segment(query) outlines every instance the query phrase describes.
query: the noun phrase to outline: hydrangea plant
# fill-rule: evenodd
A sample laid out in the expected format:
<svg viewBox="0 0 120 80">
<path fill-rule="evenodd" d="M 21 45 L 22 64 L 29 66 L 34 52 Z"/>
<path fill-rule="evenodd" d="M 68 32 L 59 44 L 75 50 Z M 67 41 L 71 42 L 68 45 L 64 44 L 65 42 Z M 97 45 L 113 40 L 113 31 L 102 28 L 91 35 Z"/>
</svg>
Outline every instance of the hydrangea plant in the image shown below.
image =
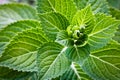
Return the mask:
<svg viewBox="0 0 120 80">
<path fill-rule="evenodd" d="M 114 11 L 110 9 L 106 0 L 37 0 L 37 8 L 35 9 L 27 5 L 23 4 L 17 4 L 13 3 L 0 5 L 0 79 L 3 80 L 120 80 L 120 54 L 119 31 L 118 27 L 120 24 L 120 20 L 115 19 L 116 16 L 115 13 L 119 13 L 119 11 Z"/>
</svg>

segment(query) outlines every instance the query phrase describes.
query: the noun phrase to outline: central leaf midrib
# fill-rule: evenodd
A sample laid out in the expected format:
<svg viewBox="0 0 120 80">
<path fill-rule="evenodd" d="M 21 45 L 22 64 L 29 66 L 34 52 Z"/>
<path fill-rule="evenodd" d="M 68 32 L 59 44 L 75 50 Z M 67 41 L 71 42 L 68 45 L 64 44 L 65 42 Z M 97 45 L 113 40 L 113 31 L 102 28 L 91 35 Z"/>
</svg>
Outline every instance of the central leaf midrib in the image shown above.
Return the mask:
<svg viewBox="0 0 120 80">
<path fill-rule="evenodd" d="M 54 12 L 58 12 L 56 10 L 50 1 L 51 0 L 48 0 L 49 3 Z"/>
<path fill-rule="evenodd" d="M 57 55 L 54 61 L 53 61 L 49 68 L 46 72 L 42 77 L 41 80 L 42 78 L 45 79 L 43 78 L 47 75 L 47 71 L 48 73 L 51 68 L 53 64 L 54 66 L 54 64 L 60 55 L 61 56 L 63 54 L 64 50 L 64 48 L 66 48 L 65 46 L 58 55 L 58 56 Z"/>
<path fill-rule="evenodd" d="M 15 56 L 10 56 L 12 57 L 5 60 L 5 61 L 10 59 L 19 57 L 30 54 L 33 54 L 37 51 L 31 51 L 33 52 L 29 52 L 21 55 Z M 24 48 L 23 47 L 23 49 L 24 49 Z M 1 62 L 0 61 L 0 63 L 1 63 Z"/>
<path fill-rule="evenodd" d="M 58 27 L 45 18 L 43 17 L 45 21 L 52 25 L 53 26 L 59 31 L 61 31 Z"/>
<path fill-rule="evenodd" d="M 80 80 L 81 80 L 81 76 L 79 76 L 79 74 L 76 68 L 75 67 L 74 63 L 72 61 L 72 67 L 71 67 Z"/>
<path fill-rule="evenodd" d="M 117 24 L 113 24 L 115 25 L 110 25 L 110 26 L 102 29 L 96 32 L 92 33 L 87 36 L 91 37 L 89 36 L 94 36 L 94 35 L 99 33 L 112 27 Z"/>
<path fill-rule="evenodd" d="M 76 51 L 79 58 L 80 60 L 80 56 L 76 45 L 75 47 Z"/>
<path fill-rule="evenodd" d="M 15 58 L 16 59 L 18 57 L 25 56 L 31 54 L 31 55 L 36 53 L 36 51 L 32 51 L 34 52 L 29 52 L 25 54 L 14 57 L 10 58 L 6 60 L 5 61 L 10 60 Z M 5 65 L 3 60 L 2 65 L 0 61 L 0 66 L 8 67 L 16 69 L 16 67 L 9 65 L 8 66 L 5 62 Z M 22 67 L 21 70 L 20 68 L 18 68 L 22 71 Z M 28 69 L 28 71 L 29 71 L 29 70 Z"/>
</svg>

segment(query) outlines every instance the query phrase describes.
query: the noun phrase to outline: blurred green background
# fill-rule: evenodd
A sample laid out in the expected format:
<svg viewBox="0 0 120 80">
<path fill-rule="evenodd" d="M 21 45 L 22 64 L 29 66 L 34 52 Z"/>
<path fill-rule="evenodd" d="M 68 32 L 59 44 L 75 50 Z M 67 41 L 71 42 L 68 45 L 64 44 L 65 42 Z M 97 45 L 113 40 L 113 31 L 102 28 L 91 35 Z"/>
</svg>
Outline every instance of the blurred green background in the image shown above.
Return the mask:
<svg viewBox="0 0 120 80">
<path fill-rule="evenodd" d="M 32 6 L 36 6 L 36 0 L 0 0 L 0 4 L 12 3 L 10 2 L 14 3 L 12 2 L 17 3 L 21 3 L 28 4 Z"/>
<path fill-rule="evenodd" d="M 36 6 L 36 0 L 0 0 L 0 4 L 3 4 L 12 2 L 19 3 L 23 3 L 28 4 L 34 7 Z M 109 5 L 112 7 L 119 9 L 120 9 L 120 0 L 107 0 Z"/>
</svg>

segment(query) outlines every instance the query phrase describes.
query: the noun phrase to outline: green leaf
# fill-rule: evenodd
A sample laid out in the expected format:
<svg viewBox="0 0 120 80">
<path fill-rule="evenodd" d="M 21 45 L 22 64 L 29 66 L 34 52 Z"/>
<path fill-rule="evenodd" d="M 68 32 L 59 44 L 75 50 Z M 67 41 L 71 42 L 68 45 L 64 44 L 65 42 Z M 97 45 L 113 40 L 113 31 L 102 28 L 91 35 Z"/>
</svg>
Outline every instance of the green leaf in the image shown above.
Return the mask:
<svg viewBox="0 0 120 80">
<path fill-rule="evenodd" d="M 26 78 L 27 77 L 32 75 L 34 73 L 25 72 L 21 72 L 15 71 L 11 69 L 3 67 L 0 67 L 0 80 L 21 80 Z"/>
<path fill-rule="evenodd" d="M 64 46 L 74 46 L 74 40 L 71 38 L 69 36 L 67 32 L 68 31 L 60 31 L 57 35 L 57 36 L 55 41 Z"/>
<path fill-rule="evenodd" d="M 6 26 L 11 23 L 15 22 L 19 20 L 32 19 L 37 19 L 36 10 L 35 10 L 29 6 L 21 4 L 2 4 L 4 5 L 0 5 L 0 29 Z"/>
<path fill-rule="evenodd" d="M 66 30 L 66 29 L 69 24 L 68 20 L 63 16 L 61 14 L 52 12 L 51 13 L 39 14 L 40 19 L 42 24 L 42 27 L 44 31 L 49 38 L 53 40 L 57 39 L 56 38 L 57 33 L 61 30 Z"/>
<path fill-rule="evenodd" d="M 114 7 L 115 8 L 120 9 L 120 0 L 107 0 L 110 6 Z"/>
<path fill-rule="evenodd" d="M 117 19 L 119 19 L 120 21 L 120 10 L 118 10 L 114 8 L 110 8 L 111 15 Z M 113 38 L 115 40 L 119 42 L 120 44 L 120 24 Z"/>
<path fill-rule="evenodd" d="M 42 46 L 41 47 L 39 50 L 37 57 L 38 68 L 39 74 L 39 79 L 41 80 L 55 78 L 61 75 L 69 68 L 70 64 L 70 63 L 66 57 L 64 53 L 65 48 L 59 44 L 54 42 L 50 43 L 47 43 Z"/>
<path fill-rule="evenodd" d="M 75 44 L 74 46 L 68 47 L 67 48 L 65 51 L 66 56 L 72 61 L 74 61 L 80 64 L 81 66 L 86 59 L 87 58 L 88 58 L 90 51 L 89 53 L 90 49 L 89 51 L 89 45 L 81 46 L 83 47 L 77 47 Z"/>
<path fill-rule="evenodd" d="M 24 20 L 22 21 L 18 21 L 14 23 L 10 24 L 2 29 L 0 31 L 0 56 L 4 51 L 4 50 L 8 44 L 9 44 L 12 39 L 13 37 L 14 39 L 14 35 L 15 36 L 19 33 L 31 28 L 35 28 L 40 27 L 40 22 L 32 20 Z"/>
<path fill-rule="evenodd" d="M 106 0 L 74 0 L 75 3 L 78 9 L 82 9 L 86 7 L 86 6 L 90 4 L 92 8 L 92 12 L 93 10 L 95 14 L 98 13 L 102 13 L 100 12 L 105 13 L 109 13 L 109 8 L 107 3 Z"/>
<path fill-rule="evenodd" d="M 101 48 L 107 44 L 112 38 L 113 37 L 115 32 L 117 28 L 120 23 L 120 21 L 115 20 L 115 19 L 110 16 L 107 16 L 103 14 L 97 14 L 95 15 L 96 17 L 96 24 L 93 29 L 92 31 L 88 36 L 88 43 L 90 46 L 91 51 L 94 50 Z"/>
<path fill-rule="evenodd" d="M 120 80 L 120 44 L 116 43 L 113 43 L 109 44 L 101 49 L 97 50 L 92 52 L 90 56 L 84 63 L 82 66 L 82 70 L 83 68 L 85 72 L 90 76 L 96 80 Z"/>
<path fill-rule="evenodd" d="M 83 71 L 79 65 L 80 64 L 72 63 L 71 67 L 61 76 L 60 80 L 93 80 L 84 72 Z"/>
<path fill-rule="evenodd" d="M 113 38 L 114 40 L 120 43 L 120 26 L 119 26 L 116 32 L 114 37 Z"/>
<path fill-rule="evenodd" d="M 93 28 L 93 27 L 95 24 L 94 15 L 93 14 L 90 6 L 88 6 L 83 9 L 77 12 L 74 16 L 72 20 L 72 24 L 70 25 L 76 25 L 81 27 L 82 26 L 86 27 L 85 28 L 85 32 L 88 33 L 90 33 Z"/>
<path fill-rule="evenodd" d="M 23 31 L 23 32 L 17 34 L 9 44 L 5 50 L 1 58 L 0 59 L 0 66 L 3 66 L 11 68 L 15 70 L 22 71 L 29 71 L 34 72 L 32 71 L 37 71 L 36 60 L 36 56 L 38 48 L 43 44 L 43 43 L 48 42 L 49 38 L 48 40 L 47 38 L 42 31 L 41 28 L 31 28 L 31 29 Z"/>
<path fill-rule="evenodd" d="M 117 19 L 120 19 L 120 10 L 114 8 L 110 8 L 110 14 Z"/>
<path fill-rule="evenodd" d="M 22 80 L 38 80 L 37 72 L 33 73 Z"/>
<path fill-rule="evenodd" d="M 77 10 L 75 5 L 73 1 L 71 0 L 36 0 L 38 1 L 37 8 L 38 12 L 41 13 L 53 12 L 57 12 L 63 15 L 70 21 L 71 21 L 73 17 Z"/>
</svg>

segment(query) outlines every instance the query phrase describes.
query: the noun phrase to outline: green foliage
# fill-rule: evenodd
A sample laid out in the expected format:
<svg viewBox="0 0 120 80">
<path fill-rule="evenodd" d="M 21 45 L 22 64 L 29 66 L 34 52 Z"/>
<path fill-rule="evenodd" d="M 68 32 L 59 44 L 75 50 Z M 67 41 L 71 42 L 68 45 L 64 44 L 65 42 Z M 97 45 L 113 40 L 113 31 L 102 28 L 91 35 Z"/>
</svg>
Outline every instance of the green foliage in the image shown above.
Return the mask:
<svg viewBox="0 0 120 80">
<path fill-rule="evenodd" d="M 66 29 L 69 24 L 69 22 L 65 17 L 58 13 L 52 12 L 50 13 L 39 14 L 40 19 L 41 21 L 42 27 L 44 31 L 49 38 L 54 41 L 56 38 L 57 33 L 62 30 L 66 30 Z"/>
<path fill-rule="evenodd" d="M 102 13 L 100 12 L 108 14 L 109 13 L 109 9 L 108 4 L 106 1 L 107 0 L 74 0 L 75 3 L 77 7 L 77 9 L 82 9 L 86 7 L 86 6 L 90 4 L 93 12 L 96 14 L 97 13 Z M 116 2 L 115 0 L 114 2 Z"/>
<path fill-rule="evenodd" d="M 91 33 L 89 36 L 88 43 L 89 43 L 91 47 L 90 46 L 91 50 L 95 50 L 104 46 L 109 42 L 114 35 L 115 32 L 120 22 L 120 21 L 118 21 L 114 19 L 110 16 L 107 16 L 103 14 L 98 14 L 94 15 L 96 16 L 96 24 Z"/>
<path fill-rule="evenodd" d="M 13 3 L 9 4 L 0 5 L 0 80 L 120 80 L 120 28 L 117 27 L 120 25 L 120 17 L 119 15 L 120 11 L 113 8 L 109 8 L 106 0 L 37 0 L 37 8 L 36 10 L 27 5 Z"/>
<path fill-rule="evenodd" d="M 80 64 L 75 63 L 72 63 L 70 67 L 60 78 L 62 80 L 81 80 L 79 79 L 84 80 L 92 80 L 87 74 L 83 72 L 83 71 L 79 65 Z"/>
<path fill-rule="evenodd" d="M 90 34 L 92 30 L 94 25 L 95 25 L 95 19 L 93 18 L 95 18 L 93 14 L 90 6 L 87 6 L 87 7 L 79 11 L 78 9 L 78 11 L 75 15 L 72 20 L 72 24 L 70 25 L 76 25 L 80 27 L 85 27 L 85 33 L 89 34 L 89 32 Z"/>
<path fill-rule="evenodd" d="M 38 3 L 37 8 L 38 12 L 41 13 L 53 12 L 57 12 L 63 15 L 70 21 L 71 21 L 73 17 L 77 10 L 75 5 L 73 1 L 74 0 L 37 0 Z"/>
<path fill-rule="evenodd" d="M 0 49 L 0 53 L 4 52 L 5 49 L 10 42 L 11 40 L 11 38 L 13 38 L 18 35 L 18 33 L 22 32 L 28 29 L 34 28 L 38 28 L 36 27 L 40 26 L 40 22 L 32 20 L 20 20 L 22 21 L 18 21 L 14 23 L 8 25 L 4 28 L 1 29 L 0 34 L 0 46 L 1 44 Z"/>
<path fill-rule="evenodd" d="M 11 69 L 4 67 L 0 67 L 0 80 L 18 80 L 27 79 L 35 73 L 26 72 L 22 73 L 24 72 L 19 72 L 14 70 L 14 71 Z"/>
<path fill-rule="evenodd" d="M 4 5 L 0 5 L 0 29 L 6 26 L 11 23 L 15 22 L 19 20 L 33 19 L 37 19 L 38 18 L 36 14 L 36 10 L 35 10 L 32 8 L 26 5 L 20 4 L 2 4 Z"/>
<path fill-rule="evenodd" d="M 89 55 L 90 51 L 89 53 L 90 49 L 89 51 L 89 45 L 86 45 L 82 47 L 72 46 L 67 48 L 65 52 L 65 53 L 68 58 L 69 59 L 74 62 L 76 62 L 80 64 L 81 66 L 83 64 L 86 59 Z"/>
<path fill-rule="evenodd" d="M 114 7 L 115 8 L 120 9 L 120 0 L 107 0 L 110 6 Z"/>
<path fill-rule="evenodd" d="M 56 77 L 63 74 L 69 67 L 70 65 L 70 61 L 68 61 L 68 60 L 64 53 L 64 46 L 61 46 L 60 44 L 53 42 L 51 43 L 47 43 L 42 46 L 41 47 L 39 50 L 37 58 L 38 67 L 39 77 L 40 80 L 55 78 Z"/>
<path fill-rule="evenodd" d="M 106 79 L 115 80 L 119 80 L 120 78 L 120 74 L 119 76 L 120 70 L 120 63 L 119 65 L 120 59 L 120 53 L 119 55 L 120 49 L 120 44 L 113 42 L 115 43 L 110 43 L 104 47 L 98 50 L 92 52 L 90 56 L 89 57 L 82 66 L 82 69 L 88 74 L 92 77 L 94 78 L 92 79 L 103 80 L 108 80 Z"/>
</svg>

